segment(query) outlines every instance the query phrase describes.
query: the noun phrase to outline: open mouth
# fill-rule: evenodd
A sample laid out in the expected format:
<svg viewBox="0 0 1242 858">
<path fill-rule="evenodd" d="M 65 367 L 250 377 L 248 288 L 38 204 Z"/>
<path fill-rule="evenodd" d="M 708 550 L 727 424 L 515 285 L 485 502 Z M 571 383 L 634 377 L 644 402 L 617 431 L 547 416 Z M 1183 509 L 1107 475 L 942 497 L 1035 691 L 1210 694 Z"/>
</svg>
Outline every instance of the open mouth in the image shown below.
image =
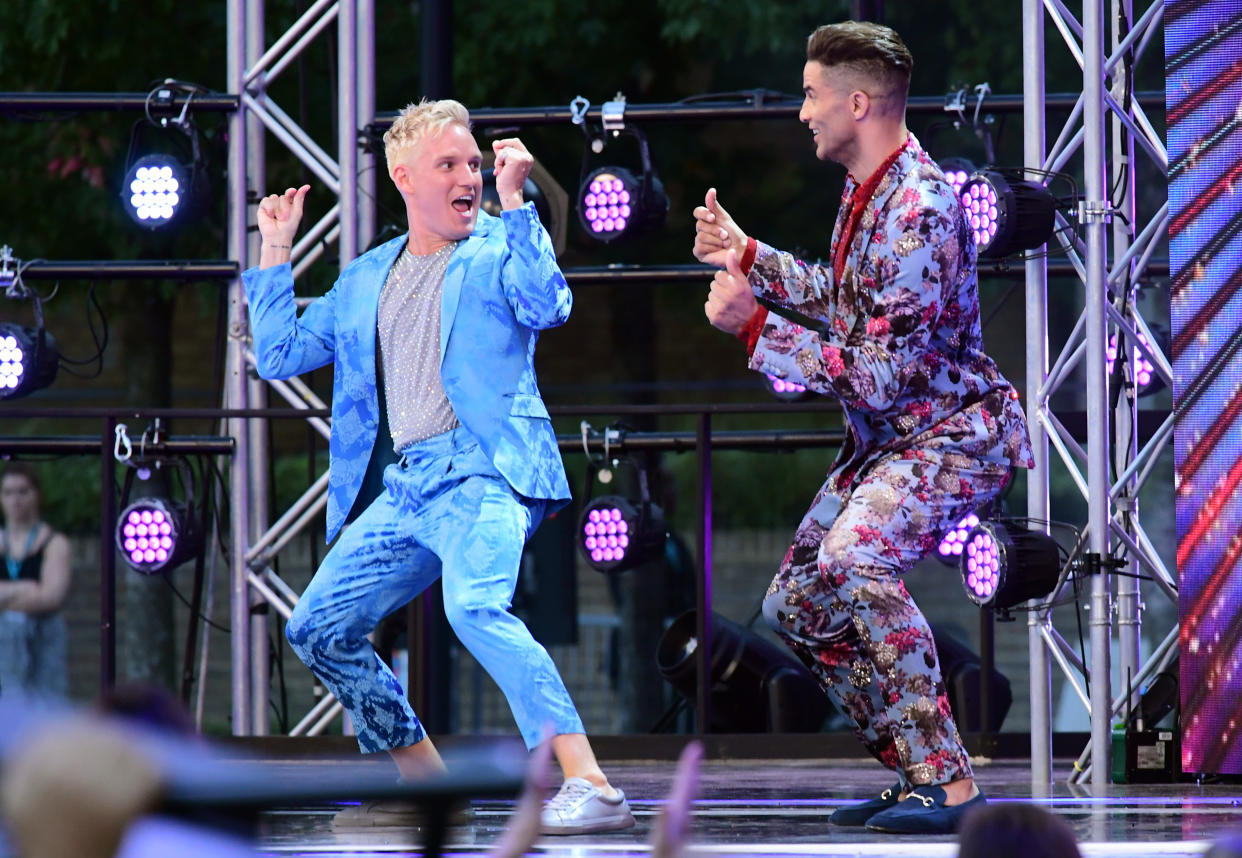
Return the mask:
<svg viewBox="0 0 1242 858">
<path fill-rule="evenodd" d="M 451 204 L 454 209 L 460 213 L 468 213 L 472 210 L 474 202 L 474 198 L 473 194 L 465 194 L 454 199 Z"/>
</svg>

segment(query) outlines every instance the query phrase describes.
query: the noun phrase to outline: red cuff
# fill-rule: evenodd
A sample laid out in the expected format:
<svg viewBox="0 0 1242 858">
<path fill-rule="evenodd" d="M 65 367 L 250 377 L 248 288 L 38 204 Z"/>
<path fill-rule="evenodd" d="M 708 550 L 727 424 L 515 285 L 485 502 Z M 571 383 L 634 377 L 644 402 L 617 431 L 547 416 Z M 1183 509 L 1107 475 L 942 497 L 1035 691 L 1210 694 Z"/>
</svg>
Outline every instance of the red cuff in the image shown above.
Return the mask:
<svg viewBox="0 0 1242 858">
<path fill-rule="evenodd" d="M 753 238 L 748 238 L 746 248 L 739 262 L 739 267 L 743 274 L 749 275 L 757 254 L 757 241 Z"/>
<path fill-rule="evenodd" d="M 746 343 L 748 356 L 753 354 L 768 316 L 768 311 L 764 306 L 759 306 L 743 328 L 735 336 Z"/>
</svg>

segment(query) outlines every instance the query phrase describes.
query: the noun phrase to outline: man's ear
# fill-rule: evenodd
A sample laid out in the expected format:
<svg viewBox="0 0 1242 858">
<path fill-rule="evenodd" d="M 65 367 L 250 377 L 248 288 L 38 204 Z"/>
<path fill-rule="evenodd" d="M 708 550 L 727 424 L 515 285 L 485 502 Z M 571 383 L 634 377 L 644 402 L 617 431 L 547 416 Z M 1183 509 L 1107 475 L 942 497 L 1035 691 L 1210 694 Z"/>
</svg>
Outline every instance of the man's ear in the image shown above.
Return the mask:
<svg viewBox="0 0 1242 858">
<path fill-rule="evenodd" d="M 868 94 L 861 90 L 855 90 L 850 93 L 848 104 L 852 115 L 855 120 L 862 120 L 868 115 L 870 108 L 870 98 Z"/>
<path fill-rule="evenodd" d="M 411 193 L 412 189 L 410 182 L 410 176 L 408 167 L 404 163 L 399 163 L 392 170 L 391 177 L 398 190 L 403 194 Z"/>
</svg>

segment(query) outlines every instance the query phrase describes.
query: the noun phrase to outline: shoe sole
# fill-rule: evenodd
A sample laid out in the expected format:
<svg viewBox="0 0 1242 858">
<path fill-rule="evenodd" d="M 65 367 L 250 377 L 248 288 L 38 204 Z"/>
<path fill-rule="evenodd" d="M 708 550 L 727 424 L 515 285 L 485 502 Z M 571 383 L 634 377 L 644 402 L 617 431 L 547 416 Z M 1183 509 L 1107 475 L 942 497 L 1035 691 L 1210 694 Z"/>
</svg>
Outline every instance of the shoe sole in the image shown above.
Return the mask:
<svg viewBox="0 0 1242 858">
<path fill-rule="evenodd" d="M 540 834 L 553 836 L 584 834 L 608 831 L 619 831 L 635 826 L 635 820 L 631 814 L 624 817 L 617 817 L 601 820 L 594 820 L 588 823 L 583 823 L 575 825 L 550 827 L 541 825 Z"/>
<path fill-rule="evenodd" d="M 354 819 L 338 820 L 334 818 L 331 826 L 334 831 L 360 831 L 393 828 L 421 831 L 429 827 L 428 818 L 424 815 L 405 817 L 394 815 L 368 815 Z M 449 829 L 470 828 L 475 822 L 473 816 L 468 819 L 448 819 L 446 827 Z"/>
</svg>

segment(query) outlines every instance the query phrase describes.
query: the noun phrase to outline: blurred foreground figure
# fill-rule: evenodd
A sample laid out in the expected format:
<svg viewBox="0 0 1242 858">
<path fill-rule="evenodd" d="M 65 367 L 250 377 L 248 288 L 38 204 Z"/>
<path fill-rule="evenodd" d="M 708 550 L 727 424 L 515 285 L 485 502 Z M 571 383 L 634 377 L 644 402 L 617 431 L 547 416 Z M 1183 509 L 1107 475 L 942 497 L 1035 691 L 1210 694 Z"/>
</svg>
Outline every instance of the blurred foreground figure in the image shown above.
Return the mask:
<svg viewBox="0 0 1242 858">
<path fill-rule="evenodd" d="M 156 808 L 162 786 L 159 770 L 122 730 L 97 719 L 66 719 L 64 723 L 40 732 L 6 762 L 0 784 L 0 806 L 21 858 L 113 858 L 127 829 L 134 820 Z"/>
<path fill-rule="evenodd" d="M 972 812 L 964 821 L 960 832 L 958 858 L 993 858 L 998 855 L 1007 858 L 1081 858 L 1072 827 L 1064 819 L 1036 805 L 1016 803 L 984 807 Z"/>
</svg>

